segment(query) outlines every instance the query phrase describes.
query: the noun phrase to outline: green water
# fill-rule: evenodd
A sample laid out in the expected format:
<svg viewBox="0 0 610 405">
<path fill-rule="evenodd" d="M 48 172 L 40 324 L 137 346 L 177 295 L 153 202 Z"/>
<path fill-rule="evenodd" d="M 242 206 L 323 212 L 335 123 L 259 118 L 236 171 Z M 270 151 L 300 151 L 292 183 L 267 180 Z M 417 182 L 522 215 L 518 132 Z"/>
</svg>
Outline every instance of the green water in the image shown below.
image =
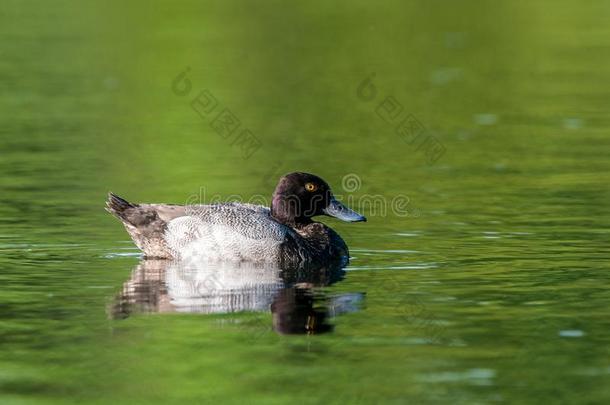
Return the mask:
<svg viewBox="0 0 610 405">
<path fill-rule="evenodd" d="M 533 2 L 441 1 L 376 2 L 354 1 L 285 3 L 272 1 L 158 2 L 2 2 L 0 22 L 0 403 L 53 403 L 383 403 L 444 404 L 541 403 L 598 404 L 610 402 L 610 206 L 609 202 L 610 4 L 601 0 L 581 3 L 562 0 Z M 348 224 L 322 218 L 345 238 L 354 257 L 340 280 L 308 284 L 310 311 L 326 314 L 327 334 L 279 334 L 271 310 L 205 313 L 161 311 L 164 282 L 151 276 L 152 302 L 131 303 L 121 295 L 139 270 L 140 257 L 119 223 L 102 209 L 108 189 L 131 200 L 184 203 L 199 195 L 269 196 L 279 175 L 299 169 L 323 176 L 345 201 L 361 202 L 363 196 L 380 196 L 383 201 L 409 197 L 405 212 L 364 210 L 368 223 Z M 232 135 L 214 129 L 213 118 L 225 107 L 241 122 Z M 205 89 L 217 102 L 213 115 L 199 114 L 190 105 Z M 437 141 L 441 156 L 412 140 L 413 133 Z M 354 300 L 347 312 L 334 314 L 330 304 L 343 296 Z M 245 128 L 258 142 L 256 149 L 236 139 Z M 382 108 L 392 101 L 398 117 L 384 121 Z M 395 128 L 406 116 L 412 132 L 398 135 Z M 348 175 L 358 182 L 345 193 L 341 181 Z M 187 68 L 186 82 L 172 83 Z"/>
</svg>

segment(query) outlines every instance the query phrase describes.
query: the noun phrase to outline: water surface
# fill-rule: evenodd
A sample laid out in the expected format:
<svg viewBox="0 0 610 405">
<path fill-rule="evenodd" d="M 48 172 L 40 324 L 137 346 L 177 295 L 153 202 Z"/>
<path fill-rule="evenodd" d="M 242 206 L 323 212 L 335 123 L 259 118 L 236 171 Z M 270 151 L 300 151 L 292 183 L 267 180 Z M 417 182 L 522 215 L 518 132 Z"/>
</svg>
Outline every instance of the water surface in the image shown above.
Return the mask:
<svg viewBox="0 0 610 405">
<path fill-rule="evenodd" d="M 211 403 L 607 403 L 610 399 L 609 180 L 610 8 L 606 2 L 430 2 L 317 1 L 291 6 L 278 2 L 188 2 L 179 6 L 168 2 L 8 2 L 0 12 L 0 118 L 0 386 L 2 403 L 174 403 L 188 401 Z M 347 224 L 321 219 L 339 232 L 351 248 L 352 261 L 340 277 L 310 280 L 263 271 L 261 282 L 202 297 L 188 293 L 176 296 L 167 273 L 142 272 L 141 257 L 118 222 L 102 210 L 109 189 L 131 200 L 183 203 L 197 199 L 269 196 L 279 175 L 296 170 L 312 171 L 326 179 L 346 203 L 379 195 L 387 210 L 364 208 L 368 223 Z M 215 116 L 226 109 L 241 123 L 234 133 L 214 125 Z M 430 136 L 442 146 L 440 157 L 413 140 L 413 135 Z M 245 130 L 260 142 L 254 150 L 237 137 Z M 175 88 L 175 78 L 184 72 L 191 86 Z M 213 114 L 202 108 L 203 99 L 216 101 Z M 201 273 L 183 270 L 182 279 L 195 280 Z M 403 198 L 400 212 L 390 209 L 395 198 Z M 416 133 L 396 130 L 405 121 Z M 321 329 L 304 327 L 319 318 Z M 227 296 L 247 299 L 227 305 Z M 367 93 L 358 92 L 367 79 Z"/>
</svg>

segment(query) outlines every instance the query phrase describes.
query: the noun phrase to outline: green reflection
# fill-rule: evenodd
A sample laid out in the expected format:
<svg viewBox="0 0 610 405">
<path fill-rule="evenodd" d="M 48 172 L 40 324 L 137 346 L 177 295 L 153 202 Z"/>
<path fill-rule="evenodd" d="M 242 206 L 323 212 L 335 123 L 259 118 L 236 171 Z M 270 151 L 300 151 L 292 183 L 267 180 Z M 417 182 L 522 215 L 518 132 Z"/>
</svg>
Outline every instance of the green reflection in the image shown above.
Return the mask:
<svg viewBox="0 0 610 405">
<path fill-rule="evenodd" d="M 243 402 L 264 403 L 606 403 L 610 399 L 608 255 L 610 146 L 607 134 L 610 72 L 610 7 L 607 2 L 409 2 L 317 1 L 290 5 L 279 1 L 145 2 L 9 1 L 0 9 L 0 191 L 0 343 L 0 388 L 5 403 Z M 343 198 L 379 195 L 388 200 L 403 194 L 419 215 L 366 215 L 370 222 L 356 228 L 328 219 L 350 246 L 354 257 L 343 282 L 321 288 L 321 294 L 366 293 L 362 310 L 333 318 L 334 332 L 316 336 L 284 336 L 273 332 L 271 311 L 224 314 L 138 314 L 123 320 L 110 319 L 106 313 L 140 259 L 120 225 L 102 210 L 108 189 L 133 200 L 183 203 L 204 189 L 207 195 L 269 196 L 279 175 L 296 169 L 315 173 L 328 180 L 339 195 L 344 175 L 357 174 L 362 183 Z M 206 89 L 262 142 L 260 148 L 246 160 L 231 136 L 223 137 L 190 106 L 193 98 Z M 389 95 L 442 144 L 446 152 L 433 164 L 375 111 Z M 192 92 L 181 97 L 172 92 L 172 80 L 188 66 Z M 373 72 L 376 95 L 370 102 L 357 97 L 358 85 Z"/>
</svg>

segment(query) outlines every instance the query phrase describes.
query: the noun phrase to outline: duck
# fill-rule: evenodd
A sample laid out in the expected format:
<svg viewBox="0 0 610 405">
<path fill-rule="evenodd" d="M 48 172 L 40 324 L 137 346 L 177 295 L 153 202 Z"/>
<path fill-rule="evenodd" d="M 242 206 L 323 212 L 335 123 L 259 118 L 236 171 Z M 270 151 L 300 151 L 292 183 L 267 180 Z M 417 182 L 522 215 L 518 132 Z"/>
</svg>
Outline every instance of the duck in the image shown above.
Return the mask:
<svg viewBox="0 0 610 405">
<path fill-rule="evenodd" d="M 136 245 L 143 253 L 145 259 L 166 259 L 195 262 L 204 261 L 217 261 L 268 263 L 283 266 L 294 266 L 339 263 L 345 266 L 349 261 L 349 251 L 346 243 L 337 232 L 323 223 L 312 220 L 318 216 L 328 216 L 347 222 L 364 222 L 367 218 L 351 209 L 336 199 L 328 183 L 316 175 L 303 172 L 292 172 L 281 177 L 272 195 L 270 206 L 233 202 L 214 204 L 186 205 L 147 203 L 134 204 L 110 192 L 106 204 L 106 210 L 120 220 Z"/>
</svg>

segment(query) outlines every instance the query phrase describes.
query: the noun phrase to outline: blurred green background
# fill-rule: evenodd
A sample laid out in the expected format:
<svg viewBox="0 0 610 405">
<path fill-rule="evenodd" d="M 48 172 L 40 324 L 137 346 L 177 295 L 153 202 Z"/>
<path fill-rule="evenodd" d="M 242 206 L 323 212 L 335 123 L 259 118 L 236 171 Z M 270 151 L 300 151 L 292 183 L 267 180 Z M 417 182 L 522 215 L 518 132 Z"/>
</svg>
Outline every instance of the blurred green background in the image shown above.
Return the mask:
<svg viewBox="0 0 610 405">
<path fill-rule="evenodd" d="M 6 0 L 0 10 L 0 401 L 4 403 L 180 403 L 466 403 L 608 403 L 610 399 L 609 179 L 610 3 L 606 1 L 382 1 L 286 2 L 272 1 L 55 1 L 51 2 Z M 335 332 L 317 336 L 281 336 L 272 330 L 270 312 L 217 315 L 140 314 L 121 320 L 108 319 L 107 309 L 140 258 L 120 224 L 102 210 L 108 189 L 132 200 L 182 203 L 201 192 L 230 196 L 270 195 L 279 176 L 297 170 L 317 173 L 340 194 L 343 177 L 356 174 L 361 185 L 349 195 L 408 196 L 411 215 L 370 215 L 367 224 L 343 224 L 323 219 L 342 234 L 354 256 L 344 281 L 323 289 L 324 293 L 363 292 L 367 296 L 360 311 L 334 318 Z M 218 134 L 189 104 L 205 88 L 258 139 L 261 146 L 246 160 L 241 148 Z M 433 163 L 376 114 L 377 105 L 391 95 L 444 147 L 446 152 Z M 172 91 L 172 81 L 187 68 L 192 91 L 184 97 Z M 374 73 L 375 100 L 363 101 L 356 93 L 359 85 Z M 408 297 L 417 297 L 417 310 L 403 308 Z"/>
</svg>

